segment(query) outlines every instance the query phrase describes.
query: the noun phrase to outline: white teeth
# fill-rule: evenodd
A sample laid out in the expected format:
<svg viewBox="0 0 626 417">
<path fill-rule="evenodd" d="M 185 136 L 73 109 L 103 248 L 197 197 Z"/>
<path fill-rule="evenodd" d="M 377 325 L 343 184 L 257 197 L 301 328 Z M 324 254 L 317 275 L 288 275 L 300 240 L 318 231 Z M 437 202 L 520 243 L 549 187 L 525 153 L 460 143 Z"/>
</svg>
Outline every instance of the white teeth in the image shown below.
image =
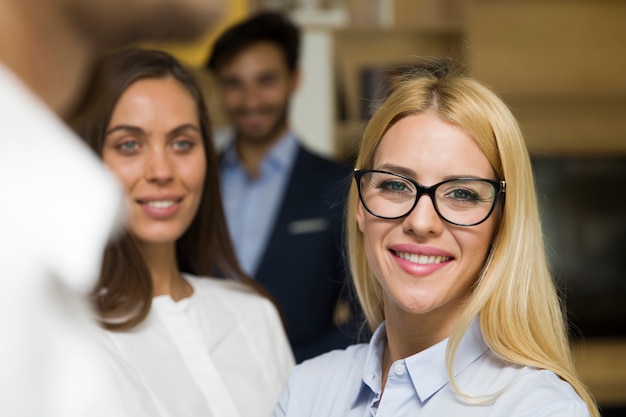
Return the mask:
<svg viewBox="0 0 626 417">
<path fill-rule="evenodd" d="M 171 206 L 176 202 L 172 200 L 165 200 L 163 201 L 151 201 L 147 202 L 147 205 L 154 208 L 160 209 L 167 208 Z"/>
<path fill-rule="evenodd" d="M 396 252 L 396 255 L 401 258 L 417 264 L 438 264 L 449 260 L 451 258 L 444 256 L 431 256 L 414 254 L 410 253 L 400 252 Z"/>
</svg>

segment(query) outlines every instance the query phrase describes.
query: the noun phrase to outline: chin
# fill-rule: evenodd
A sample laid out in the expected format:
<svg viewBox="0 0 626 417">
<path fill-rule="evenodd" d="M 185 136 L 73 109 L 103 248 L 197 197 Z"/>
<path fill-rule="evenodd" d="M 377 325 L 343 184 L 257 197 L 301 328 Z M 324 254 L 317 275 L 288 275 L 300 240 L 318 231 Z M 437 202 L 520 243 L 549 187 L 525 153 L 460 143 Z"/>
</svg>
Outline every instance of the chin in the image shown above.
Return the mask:
<svg viewBox="0 0 626 417">
<path fill-rule="evenodd" d="M 438 306 L 435 301 L 431 297 L 423 296 L 407 297 L 406 292 L 403 296 L 394 298 L 390 300 L 385 300 L 386 305 L 389 302 L 396 308 L 401 310 L 406 313 L 414 315 L 419 315 L 426 314 L 435 310 Z"/>
<path fill-rule="evenodd" d="M 425 304 L 421 303 L 423 304 L 415 305 L 416 304 L 402 306 L 403 310 L 408 313 L 414 315 L 418 316 L 420 315 L 427 314 L 435 310 L 437 307 L 430 304 Z"/>
<path fill-rule="evenodd" d="M 140 242 L 147 244 L 153 245 L 168 244 L 175 243 L 182 235 L 182 233 L 171 231 L 173 232 L 158 232 L 148 233 L 144 232 L 136 233 L 133 232 L 133 236 Z"/>
</svg>

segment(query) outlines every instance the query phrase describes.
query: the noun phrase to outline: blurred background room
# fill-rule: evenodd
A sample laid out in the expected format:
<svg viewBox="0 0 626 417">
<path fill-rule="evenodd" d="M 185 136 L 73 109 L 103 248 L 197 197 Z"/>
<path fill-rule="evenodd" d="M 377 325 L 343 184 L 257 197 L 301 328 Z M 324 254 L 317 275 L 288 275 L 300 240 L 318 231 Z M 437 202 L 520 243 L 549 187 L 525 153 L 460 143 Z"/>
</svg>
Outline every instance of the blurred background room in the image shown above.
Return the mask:
<svg viewBox="0 0 626 417">
<path fill-rule="evenodd" d="M 351 160 L 366 120 L 398 68 L 418 64 L 421 57 L 453 56 L 467 66 L 471 75 L 495 89 L 510 107 L 523 128 L 535 170 L 541 212 L 551 264 L 566 301 L 577 367 L 584 381 L 589 385 L 606 417 L 626 415 L 626 192 L 626 2 L 621 0 L 230 0 L 221 25 L 192 45 L 146 45 L 167 50 L 195 69 L 205 85 L 219 145 L 229 128 L 207 72 L 204 68 L 214 38 L 231 24 L 259 10 L 282 10 L 303 29 L 302 82 L 290 109 L 293 127 L 312 150 L 338 160 Z"/>
</svg>

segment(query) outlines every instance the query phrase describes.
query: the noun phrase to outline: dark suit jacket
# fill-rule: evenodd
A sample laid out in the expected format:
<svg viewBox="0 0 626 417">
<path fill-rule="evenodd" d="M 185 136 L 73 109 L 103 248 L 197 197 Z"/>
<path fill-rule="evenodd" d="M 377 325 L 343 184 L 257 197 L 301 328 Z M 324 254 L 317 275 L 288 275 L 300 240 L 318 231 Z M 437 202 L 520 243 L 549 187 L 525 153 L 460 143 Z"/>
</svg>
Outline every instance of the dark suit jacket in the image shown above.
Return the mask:
<svg viewBox="0 0 626 417">
<path fill-rule="evenodd" d="M 313 154 L 300 146 L 282 205 L 255 278 L 273 294 L 285 317 L 288 334 L 297 362 L 337 348 L 342 348 L 355 342 L 354 321 L 340 330 L 333 323 L 333 312 L 340 297 L 346 297 L 353 309 L 354 303 L 344 259 L 343 219 L 345 198 L 349 185 L 351 169 Z"/>
</svg>

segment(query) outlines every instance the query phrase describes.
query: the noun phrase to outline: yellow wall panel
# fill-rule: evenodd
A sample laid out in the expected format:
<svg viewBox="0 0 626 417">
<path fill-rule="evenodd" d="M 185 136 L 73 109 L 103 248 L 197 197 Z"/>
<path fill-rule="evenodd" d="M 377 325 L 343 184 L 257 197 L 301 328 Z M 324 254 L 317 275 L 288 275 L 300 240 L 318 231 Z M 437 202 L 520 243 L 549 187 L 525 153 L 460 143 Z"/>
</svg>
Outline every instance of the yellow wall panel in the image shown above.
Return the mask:
<svg viewBox="0 0 626 417">
<path fill-rule="evenodd" d="M 234 23 L 246 17 L 248 13 L 248 0 L 227 0 L 224 15 L 218 25 L 210 29 L 200 38 L 194 42 L 182 43 L 142 43 L 140 46 L 148 48 L 163 50 L 170 53 L 186 64 L 193 66 L 203 66 L 208 57 L 215 39 L 227 28 Z"/>
</svg>

